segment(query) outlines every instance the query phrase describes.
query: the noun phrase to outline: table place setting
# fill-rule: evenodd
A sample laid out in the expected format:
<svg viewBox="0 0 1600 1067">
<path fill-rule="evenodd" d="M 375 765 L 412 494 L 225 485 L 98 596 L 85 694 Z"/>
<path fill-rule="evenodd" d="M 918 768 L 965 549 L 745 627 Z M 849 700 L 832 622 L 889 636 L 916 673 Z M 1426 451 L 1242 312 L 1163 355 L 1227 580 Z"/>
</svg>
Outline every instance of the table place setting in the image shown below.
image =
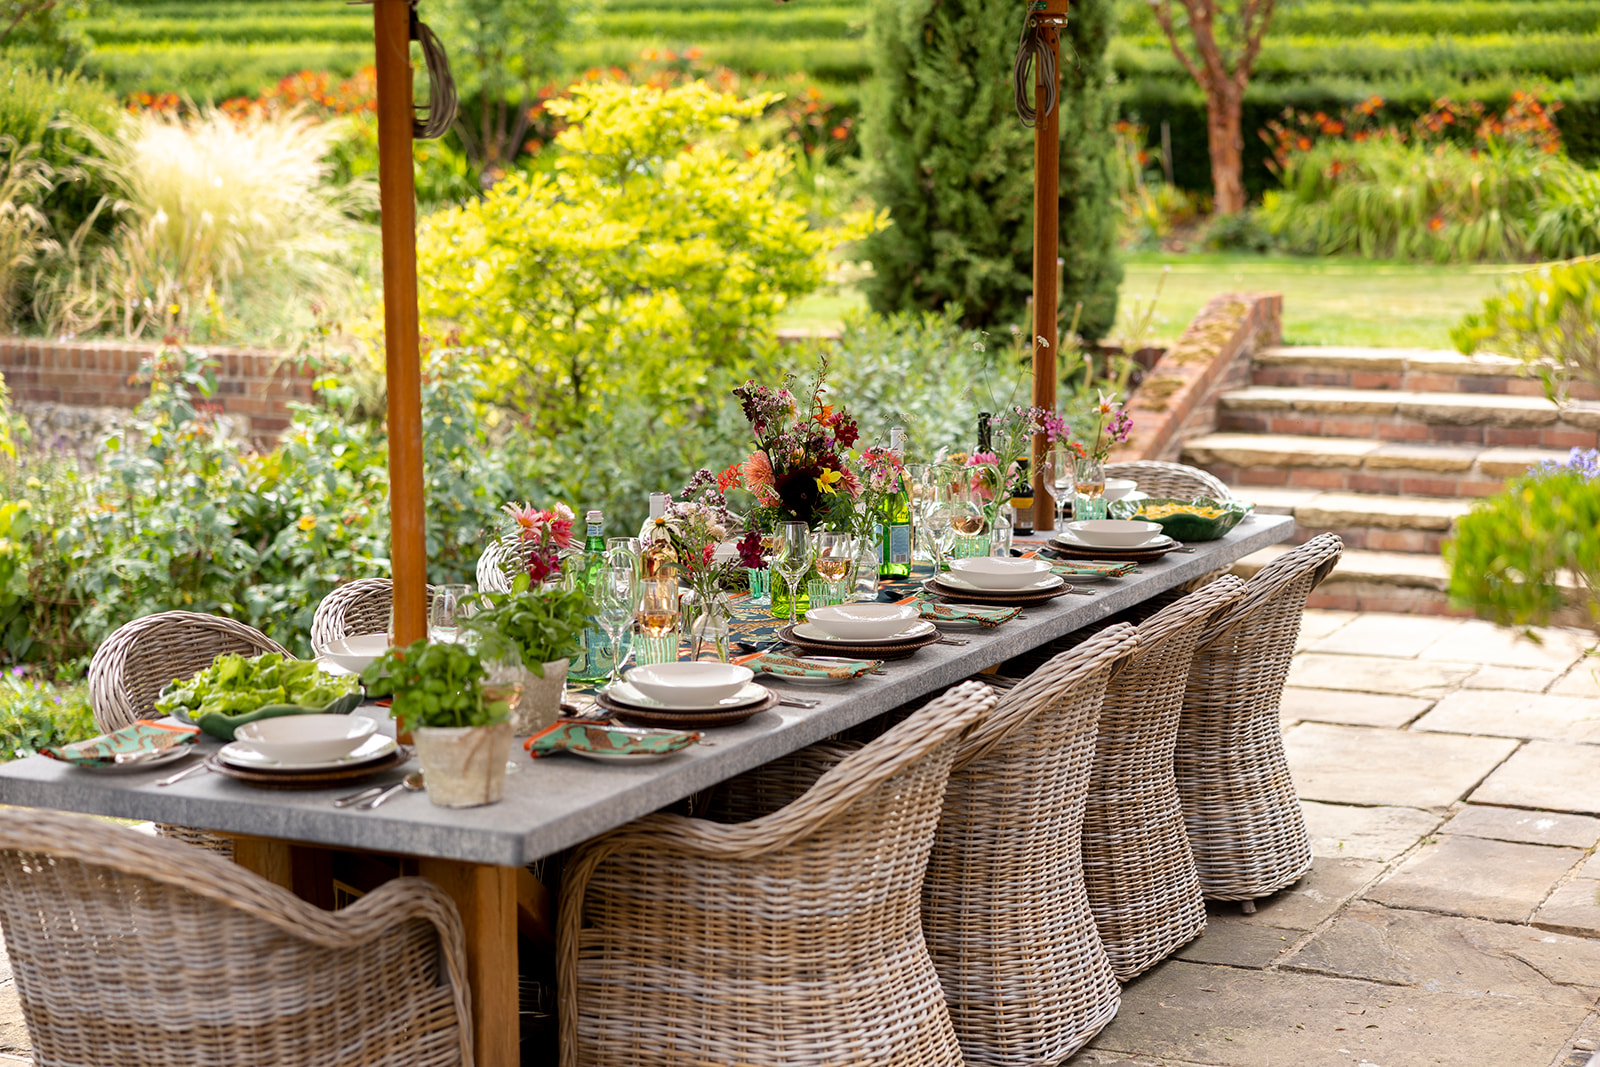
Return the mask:
<svg viewBox="0 0 1600 1067">
<path fill-rule="evenodd" d="M 86 770 L 101 772 L 127 772 L 147 769 L 176 762 L 196 751 L 195 745 L 200 733 L 199 728 L 140 719 L 129 726 L 79 742 L 57 746 L 46 746 L 40 749 L 40 755 Z"/>
<path fill-rule="evenodd" d="M 799 706 L 816 706 L 814 701 L 797 702 L 797 698 L 786 698 L 753 681 L 754 673 L 748 666 L 715 662 L 681 661 L 636 667 L 595 694 L 596 704 L 610 715 L 626 722 L 650 727 L 695 728 L 735 725 L 783 703 Z"/>
<path fill-rule="evenodd" d="M 848 652 L 881 660 L 907 658 L 926 645 L 937 643 L 966 643 L 942 635 L 932 621 L 921 618 L 918 606 L 911 604 L 851 603 L 810 609 L 806 622 L 794 622 L 779 630 L 779 637 L 805 652 Z"/>
<path fill-rule="evenodd" d="M 1173 551 L 1185 551 L 1185 546 L 1163 532 L 1159 523 L 1111 518 L 1070 522 L 1048 543 L 1055 554 L 1078 559 L 1101 559 L 1113 562 L 1152 562 Z"/>
<path fill-rule="evenodd" d="M 797 656 L 773 650 L 745 656 L 734 661 L 748 667 L 758 674 L 770 675 L 775 679 L 803 685 L 826 686 L 844 684 L 869 675 L 884 675 L 880 660 L 822 656 Z"/>
</svg>

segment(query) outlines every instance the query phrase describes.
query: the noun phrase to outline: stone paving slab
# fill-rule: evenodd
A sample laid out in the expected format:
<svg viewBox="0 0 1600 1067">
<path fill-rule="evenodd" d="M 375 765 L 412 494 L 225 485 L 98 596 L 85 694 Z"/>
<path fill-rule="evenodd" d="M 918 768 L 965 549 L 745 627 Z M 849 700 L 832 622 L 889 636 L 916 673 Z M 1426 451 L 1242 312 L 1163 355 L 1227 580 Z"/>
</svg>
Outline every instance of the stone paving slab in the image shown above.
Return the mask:
<svg viewBox="0 0 1600 1067">
<path fill-rule="evenodd" d="M 1302 722 L 1285 733 L 1285 746 L 1298 794 L 1303 798 L 1346 804 L 1394 805 L 1418 808 L 1444 807 L 1460 799 L 1518 747 L 1513 739 L 1466 737 Z"/>
<path fill-rule="evenodd" d="M 1600 881 L 1593 878 L 1575 878 L 1556 889 L 1538 910 L 1533 920 L 1535 925 L 1547 929 L 1594 938 L 1600 936 Z"/>
<path fill-rule="evenodd" d="M 1137 1062 L 1199 1063 L 1224 1067 L 1417 1067 L 1425 1064 L 1452 1067 L 1543 1067 L 1564 1049 L 1568 1036 L 1588 1018 L 1589 1007 L 1510 997 L 1478 997 L 1294 972 L 1239 970 L 1173 960 L 1124 987 L 1119 1016 L 1091 1043 L 1096 1050 L 1134 1057 Z"/>
<path fill-rule="evenodd" d="M 1493 773 L 1470 797 L 1471 802 L 1553 811 L 1600 814 L 1600 774 L 1595 773 L 1600 764 L 1600 747 L 1531 740 Z"/>
<path fill-rule="evenodd" d="M 1489 665 L 1481 668 L 1463 683 L 1463 689 L 1484 690 L 1503 690 L 1536 693 L 1542 693 L 1553 685 L 1563 676 L 1561 672 L 1534 668 Z"/>
<path fill-rule="evenodd" d="M 1358 612 L 1335 610 L 1308 610 L 1303 613 L 1297 636 L 1296 651 L 1303 649 L 1313 642 L 1329 635 L 1359 616 Z"/>
<path fill-rule="evenodd" d="M 1581 696 L 1600 700 L 1600 662 L 1591 656 L 1576 663 L 1549 691 L 1553 695 Z"/>
<path fill-rule="evenodd" d="M 1308 653 L 1295 655 L 1288 677 L 1288 684 L 1301 687 L 1437 698 L 1453 691 L 1478 669 L 1473 665 L 1393 659 L 1379 657 Z"/>
<path fill-rule="evenodd" d="M 1463 690 L 1442 698 L 1411 727 L 1418 731 L 1443 732 L 1590 743 L 1600 742 L 1600 702 L 1588 698 L 1488 690 Z"/>
<path fill-rule="evenodd" d="M 1257 911 L 1249 915 L 1243 914 L 1237 902 L 1207 902 L 1208 929 L 1229 924 L 1240 924 L 1275 928 L 1282 930 L 1310 931 L 1331 917 L 1344 904 L 1354 898 L 1383 871 L 1383 863 L 1350 858 L 1315 858 L 1310 871 L 1295 883 L 1267 897 L 1256 899 Z"/>
<path fill-rule="evenodd" d="M 1463 620 L 1433 617 L 1381 614 L 1368 614 L 1359 616 L 1328 637 L 1308 646 L 1309 652 L 1407 658 L 1414 657 L 1424 649 L 1444 640 L 1463 624 Z"/>
<path fill-rule="evenodd" d="M 1455 620 L 1456 626 L 1420 652 L 1419 658 L 1509 666 L 1565 670 L 1575 664 L 1594 643 L 1594 637 L 1556 628 L 1536 628 L 1531 631 L 1539 637 L 1537 643 L 1515 632 L 1478 619 Z M 1410 622 L 1419 621 L 1409 616 L 1381 616 Z"/>
<path fill-rule="evenodd" d="M 1181 947 L 1174 954 L 1175 958 L 1194 962 L 1255 969 L 1265 968 L 1291 949 L 1304 932 L 1245 922 L 1210 922 L 1204 934 Z"/>
<path fill-rule="evenodd" d="M 1280 706 L 1280 714 L 1285 723 L 1304 721 L 1398 728 L 1404 726 L 1432 707 L 1434 702 L 1430 698 L 1400 696 L 1372 693 L 1341 692 L 1292 686 L 1286 687 Z"/>
<path fill-rule="evenodd" d="M 1404 861 L 1398 869 L 1363 894 L 1365 899 L 1392 906 L 1517 923 L 1527 922 L 1556 886 L 1584 857 L 1583 850 L 1491 840 L 1462 835 L 1441 836 Z"/>
<path fill-rule="evenodd" d="M 1482 805 L 1468 805 L 1456 814 L 1440 831 L 1446 834 L 1462 834 L 1505 841 L 1589 849 L 1600 841 L 1600 819 L 1578 815 Z"/>
<path fill-rule="evenodd" d="M 1481 997 L 1508 997 L 1592 1008 L 1600 991 L 1600 944 L 1590 939 L 1549 933 L 1524 926 L 1356 903 L 1343 911 L 1333 923 L 1299 950 L 1285 965 L 1294 970 Z"/>
<path fill-rule="evenodd" d="M 1443 820 L 1440 815 L 1414 808 L 1391 806 L 1364 807 L 1301 801 L 1315 856 L 1345 859 L 1362 859 L 1389 862 L 1416 845 L 1420 839 L 1436 831 Z"/>
</svg>

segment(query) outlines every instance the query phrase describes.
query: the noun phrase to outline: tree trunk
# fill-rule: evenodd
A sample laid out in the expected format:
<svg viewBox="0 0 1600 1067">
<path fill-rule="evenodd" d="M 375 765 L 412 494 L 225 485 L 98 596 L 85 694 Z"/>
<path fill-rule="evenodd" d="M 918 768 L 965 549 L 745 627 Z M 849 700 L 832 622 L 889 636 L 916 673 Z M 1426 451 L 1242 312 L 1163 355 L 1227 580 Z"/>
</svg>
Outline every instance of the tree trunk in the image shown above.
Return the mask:
<svg viewBox="0 0 1600 1067">
<path fill-rule="evenodd" d="M 1208 140 L 1214 189 L 1214 213 L 1219 216 L 1238 213 L 1246 208 L 1246 198 L 1242 180 L 1242 91 L 1231 82 L 1207 91 Z"/>
</svg>

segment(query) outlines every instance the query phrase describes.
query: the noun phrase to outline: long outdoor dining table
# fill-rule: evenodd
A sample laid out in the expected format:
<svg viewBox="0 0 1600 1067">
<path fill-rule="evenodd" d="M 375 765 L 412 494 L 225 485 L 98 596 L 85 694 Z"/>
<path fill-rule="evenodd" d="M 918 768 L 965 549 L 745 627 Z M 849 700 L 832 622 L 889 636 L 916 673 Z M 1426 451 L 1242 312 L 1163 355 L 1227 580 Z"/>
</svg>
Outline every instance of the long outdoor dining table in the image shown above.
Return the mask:
<svg viewBox="0 0 1600 1067">
<path fill-rule="evenodd" d="M 706 741 L 664 761 L 634 766 L 592 763 L 562 754 L 531 762 L 518 750 L 519 770 L 507 777 L 504 802 L 483 808 L 447 809 L 434 806 L 421 794 L 403 796 L 372 812 L 333 808 L 330 800 L 350 789 L 297 792 L 264 791 L 210 772 L 161 788 L 167 769 L 100 776 L 38 756 L 0 765 L 0 803 L 201 827 L 234 836 L 236 861 L 291 889 L 297 845 L 417 858 L 418 873 L 435 881 L 456 901 L 466 929 L 478 1065 L 512 1065 L 518 1062 L 518 1030 L 515 879 L 516 870 L 746 771 L 951 685 L 1290 537 L 1292 517 L 1251 514 L 1225 538 L 1145 564 L 1124 578 L 1082 587 L 1093 595 L 1069 595 L 1026 609 L 1025 616 L 991 630 L 961 628 L 964 645 L 935 644 L 848 685 L 826 689 L 774 687 L 820 701 L 814 708 L 776 707 L 741 724 L 707 731 Z"/>
</svg>

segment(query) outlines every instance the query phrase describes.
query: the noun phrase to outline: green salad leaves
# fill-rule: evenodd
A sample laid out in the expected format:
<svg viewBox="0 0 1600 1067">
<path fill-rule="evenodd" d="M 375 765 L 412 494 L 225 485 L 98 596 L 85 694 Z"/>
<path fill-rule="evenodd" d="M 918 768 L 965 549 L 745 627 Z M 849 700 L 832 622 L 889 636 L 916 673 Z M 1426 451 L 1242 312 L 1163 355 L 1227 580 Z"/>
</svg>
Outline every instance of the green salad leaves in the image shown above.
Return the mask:
<svg viewBox="0 0 1600 1067">
<path fill-rule="evenodd" d="M 185 681 L 176 679 L 164 689 L 154 704 L 155 711 L 193 722 L 209 711 L 227 715 L 248 713 L 273 704 L 320 708 L 358 689 L 360 680 L 353 675 L 335 677 L 320 671 L 315 661 L 287 659 L 279 653 L 267 653 L 251 658 L 229 653 L 218 657 L 212 665 Z"/>
</svg>

